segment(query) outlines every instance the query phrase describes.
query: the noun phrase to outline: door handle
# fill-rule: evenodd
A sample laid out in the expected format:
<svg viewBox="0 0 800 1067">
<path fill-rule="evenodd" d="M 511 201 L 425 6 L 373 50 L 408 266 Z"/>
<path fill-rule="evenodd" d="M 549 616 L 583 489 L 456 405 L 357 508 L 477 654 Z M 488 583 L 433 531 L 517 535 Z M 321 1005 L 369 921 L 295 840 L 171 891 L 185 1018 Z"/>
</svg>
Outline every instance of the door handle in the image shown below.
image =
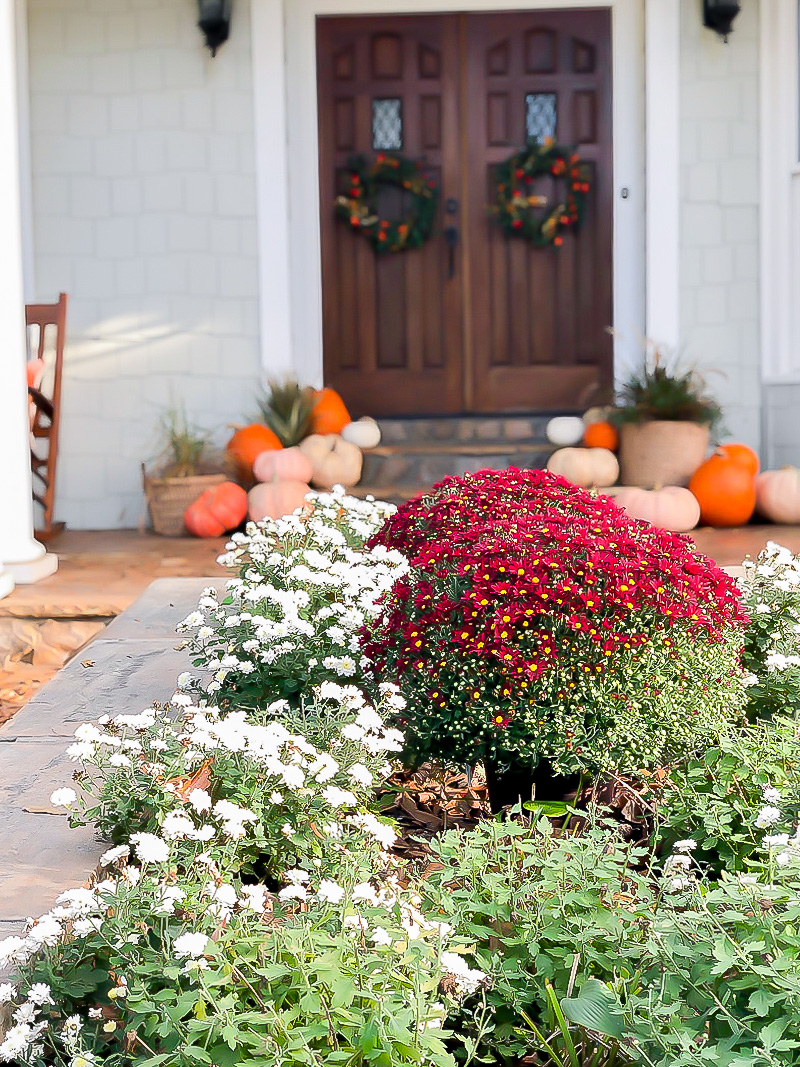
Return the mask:
<svg viewBox="0 0 800 1067">
<path fill-rule="evenodd" d="M 452 225 L 445 228 L 444 235 L 445 240 L 448 250 L 448 278 L 451 279 L 455 276 L 456 258 L 456 251 L 459 241 L 460 236 L 458 228 Z"/>
</svg>

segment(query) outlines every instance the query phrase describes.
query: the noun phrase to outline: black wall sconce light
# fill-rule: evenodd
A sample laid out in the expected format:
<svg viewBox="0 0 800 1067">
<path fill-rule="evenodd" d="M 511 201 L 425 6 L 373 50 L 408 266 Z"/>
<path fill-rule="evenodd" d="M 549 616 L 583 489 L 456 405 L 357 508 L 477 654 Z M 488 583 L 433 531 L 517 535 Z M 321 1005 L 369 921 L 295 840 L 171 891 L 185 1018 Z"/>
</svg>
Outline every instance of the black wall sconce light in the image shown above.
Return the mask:
<svg viewBox="0 0 800 1067">
<path fill-rule="evenodd" d="M 728 37 L 732 30 L 734 21 L 741 9 L 740 0 L 703 0 L 703 14 L 704 26 L 715 31 L 727 42 Z"/>
<path fill-rule="evenodd" d="M 212 57 L 216 55 L 217 50 L 229 37 L 232 7 L 233 0 L 197 0 L 198 6 L 198 26 L 204 35 L 206 44 L 210 50 Z"/>
</svg>

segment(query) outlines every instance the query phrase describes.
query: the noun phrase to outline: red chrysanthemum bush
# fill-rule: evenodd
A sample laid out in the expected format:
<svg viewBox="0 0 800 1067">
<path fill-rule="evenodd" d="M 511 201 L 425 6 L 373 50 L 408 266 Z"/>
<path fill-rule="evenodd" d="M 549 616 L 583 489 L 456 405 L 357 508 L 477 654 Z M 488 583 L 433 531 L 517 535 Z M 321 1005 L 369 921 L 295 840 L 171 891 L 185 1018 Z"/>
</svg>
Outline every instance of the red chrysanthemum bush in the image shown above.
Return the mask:
<svg viewBox="0 0 800 1067">
<path fill-rule="evenodd" d="M 364 649 L 383 677 L 398 682 L 408 703 L 405 725 L 410 758 L 533 767 L 546 759 L 559 773 L 638 770 L 659 765 L 706 745 L 725 722 L 740 716 L 744 698 L 739 662 L 746 619 L 735 582 L 695 549 L 688 539 L 628 518 L 609 498 L 596 497 L 547 472 L 511 470 L 446 479 L 431 492 L 402 506 L 371 542 L 404 551 L 412 563 L 410 574 L 396 584 L 374 629 L 364 637 Z"/>
</svg>

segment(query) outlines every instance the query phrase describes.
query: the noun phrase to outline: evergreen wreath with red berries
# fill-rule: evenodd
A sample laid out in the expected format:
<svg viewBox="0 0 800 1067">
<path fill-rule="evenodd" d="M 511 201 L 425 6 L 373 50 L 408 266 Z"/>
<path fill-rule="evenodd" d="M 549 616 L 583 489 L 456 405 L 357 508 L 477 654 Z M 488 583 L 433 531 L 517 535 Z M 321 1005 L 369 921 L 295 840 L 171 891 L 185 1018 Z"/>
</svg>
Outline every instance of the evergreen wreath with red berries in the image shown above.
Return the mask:
<svg viewBox="0 0 800 1067">
<path fill-rule="evenodd" d="M 559 246 L 563 243 L 563 234 L 578 227 L 584 215 L 586 197 L 590 190 L 588 170 L 574 149 L 549 141 L 538 145 L 531 145 L 516 153 L 499 166 L 496 177 L 496 200 L 491 210 L 506 233 L 523 237 L 536 247 Z M 544 215 L 538 210 L 547 204 L 546 198 L 533 192 L 534 179 L 548 174 L 566 180 L 566 197 Z"/>
<path fill-rule="evenodd" d="M 398 155 L 379 154 L 373 163 L 368 163 L 363 156 L 352 159 L 349 165 L 349 192 L 336 198 L 335 206 L 337 215 L 349 223 L 352 228 L 368 237 L 377 252 L 398 252 L 423 246 L 432 234 L 435 221 L 439 192 L 436 182 L 424 173 L 419 163 Z M 399 187 L 411 195 L 411 209 L 409 215 L 398 220 L 382 218 L 377 209 L 377 198 L 380 188 L 387 185 Z"/>
</svg>

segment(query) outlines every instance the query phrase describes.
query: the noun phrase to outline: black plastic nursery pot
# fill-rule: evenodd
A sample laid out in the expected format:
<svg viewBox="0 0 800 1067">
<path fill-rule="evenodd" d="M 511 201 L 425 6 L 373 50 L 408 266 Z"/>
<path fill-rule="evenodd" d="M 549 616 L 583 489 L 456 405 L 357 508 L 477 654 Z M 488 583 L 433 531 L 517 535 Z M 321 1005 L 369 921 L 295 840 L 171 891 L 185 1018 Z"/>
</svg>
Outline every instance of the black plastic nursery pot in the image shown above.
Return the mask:
<svg viewBox="0 0 800 1067">
<path fill-rule="evenodd" d="M 542 760 L 534 769 L 527 765 L 512 764 L 502 767 L 486 759 L 484 763 L 490 806 L 493 814 L 497 814 L 505 807 L 529 801 L 533 798 L 538 801 L 561 801 L 567 796 L 577 790 L 580 782 L 580 774 L 568 775 L 557 774 L 548 760 Z"/>
</svg>

